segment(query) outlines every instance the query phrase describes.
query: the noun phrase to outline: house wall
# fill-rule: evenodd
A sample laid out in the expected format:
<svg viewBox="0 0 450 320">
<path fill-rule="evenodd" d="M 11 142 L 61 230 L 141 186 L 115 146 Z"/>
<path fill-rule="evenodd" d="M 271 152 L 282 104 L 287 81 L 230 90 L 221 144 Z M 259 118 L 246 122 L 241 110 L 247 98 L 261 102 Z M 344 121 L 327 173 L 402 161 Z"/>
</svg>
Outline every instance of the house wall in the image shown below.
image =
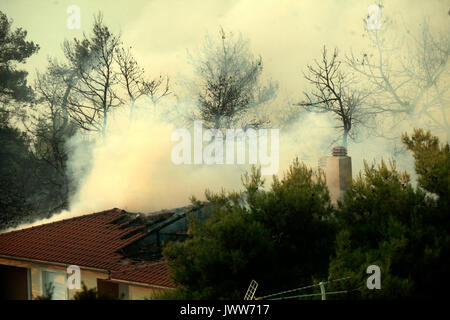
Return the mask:
<svg viewBox="0 0 450 320">
<path fill-rule="evenodd" d="M 67 268 L 63 266 L 59 266 L 43 264 L 40 264 L 32 262 L 12 259 L 0 258 L 0 265 L 4 265 L 21 267 L 26 268 L 30 270 L 30 278 L 29 282 L 31 285 L 31 295 L 32 299 L 37 299 L 35 298 L 44 294 L 43 290 L 42 277 L 42 271 L 49 271 L 67 273 Z M 97 279 L 108 279 L 108 273 L 97 272 L 80 268 L 81 276 L 81 281 L 85 283 L 88 288 L 97 288 Z M 82 289 L 68 289 L 67 295 L 68 299 L 73 299 L 74 294 Z"/>
<path fill-rule="evenodd" d="M 165 290 L 163 289 L 146 287 L 133 285 L 129 285 L 129 299 L 134 300 L 141 300 L 148 299 L 156 295 L 162 294 L 161 293 Z"/>
<path fill-rule="evenodd" d="M 42 271 L 49 271 L 67 273 L 67 267 L 54 265 L 37 263 L 26 261 L 2 258 L 0 258 L 0 265 L 13 266 L 27 268 L 30 276 L 28 280 L 31 287 L 31 298 L 34 299 L 44 294 L 43 290 L 44 290 L 42 282 Z M 137 285 L 120 282 L 119 293 L 124 295 L 125 299 L 136 300 L 142 300 L 150 298 L 163 292 L 165 289 Z M 81 276 L 81 280 L 89 289 L 93 288 L 97 288 L 97 279 L 108 279 L 108 274 L 103 272 L 98 272 L 81 268 L 80 267 Z M 75 293 L 81 291 L 81 289 L 68 289 L 67 294 L 68 299 L 73 299 Z"/>
</svg>

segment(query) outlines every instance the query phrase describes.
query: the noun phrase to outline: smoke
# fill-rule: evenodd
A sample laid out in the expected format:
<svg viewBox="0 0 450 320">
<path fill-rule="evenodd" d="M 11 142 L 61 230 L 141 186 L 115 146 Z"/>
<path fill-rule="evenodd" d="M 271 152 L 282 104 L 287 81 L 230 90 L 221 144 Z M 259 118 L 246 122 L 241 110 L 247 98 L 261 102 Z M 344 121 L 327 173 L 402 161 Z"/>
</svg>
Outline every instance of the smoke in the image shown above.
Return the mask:
<svg viewBox="0 0 450 320">
<path fill-rule="evenodd" d="M 229 165 L 225 164 L 201 165 L 175 165 L 171 159 L 171 152 L 176 143 L 171 140 L 171 135 L 177 127 L 161 118 L 164 114 L 153 113 L 150 109 L 139 110 L 131 122 L 129 118 L 128 108 L 114 112 L 106 138 L 97 137 L 92 143 L 86 143 L 86 136 L 81 134 L 74 136 L 67 144 L 72 150 L 70 155 L 69 170 L 73 179 L 78 180 L 79 188 L 71 200 L 69 210 L 31 224 L 21 225 L 18 229 L 47 223 L 117 207 L 132 212 L 148 212 L 184 206 L 189 203 L 189 197 L 193 195 L 202 199 L 205 189 L 218 192 L 223 188 L 227 190 L 238 190 L 242 188 L 240 176 L 249 169 L 249 165 Z M 336 134 L 333 119 L 327 114 L 305 113 L 290 130 L 280 130 L 280 167 L 277 174 L 281 176 L 296 157 L 313 168 L 317 167 L 318 159 L 331 150 L 331 143 Z M 363 167 L 362 159 L 377 159 L 389 153 L 381 142 L 368 144 L 367 141 L 359 144 L 351 144 L 349 152 L 353 159 L 353 175 Z M 404 163 L 408 163 L 408 167 L 412 167 L 412 158 L 408 158 Z M 270 185 L 271 177 L 266 175 L 267 184 Z"/>
<path fill-rule="evenodd" d="M 79 187 L 71 199 L 69 210 L 56 214 L 50 218 L 19 226 L 17 229 L 53 222 L 116 207 L 133 212 L 149 212 L 188 205 L 190 196 L 202 198 L 206 188 L 213 191 L 228 190 L 238 190 L 242 188 L 240 176 L 249 169 L 250 165 L 226 164 L 201 165 L 187 164 L 176 165 L 172 162 L 171 154 L 176 142 L 171 141 L 172 132 L 179 127 L 168 121 L 168 112 L 154 112 L 150 107 L 137 109 L 132 121 L 127 107 L 114 111 L 111 115 L 106 137 L 102 139 L 99 135 L 88 137 L 80 133 L 71 138 L 67 144 L 70 154 L 68 165 L 70 175 Z M 280 167 L 277 174 L 280 177 L 296 157 L 311 167 L 317 168 L 319 158 L 330 153 L 332 144 L 336 137 L 335 120 L 328 114 L 304 113 L 290 129 L 280 129 L 279 148 Z M 368 140 L 349 144 L 349 154 L 352 158 L 353 177 L 363 168 L 363 159 L 372 160 L 386 159 L 393 155 L 383 139 L 373 137 Z M 396 157 L 400 168 L 413 172 L 413 160 L 410 154 L 402 154 Z M 265 176 L 268 186 L 271 182 L 271 176 Z M 171 105 L 160 105 L 164 111 Z"/>
<path fill-rule="evenodd" d="M 171 140 L 172 134 L 178 127 L 164 119 L 167 113 L 156 113 L 149 108 L 138 110 L 131 121 L 129 117 L 129 109 L 125 107 L 112 113 L 105 138 L 98 136 L 90 137 L 94 141 L 87 143 L 87 135 L 80 133 L 71 138 L 67 145 L 71 151 L 68 164 L 70 175 L 79 187 L 71 199 L 69 209 L 46 219 L 29 224 L 19 226 L 18 229 L 56 221 L 117 207 L 132 212 L 147 212 L 184 206 L 188 204 L 191 196 L 202 198 L 206 188 L 218 192 L 223 188 L 229 190 L 236 190 L 240 188 L 240 176 L 249 169 L 249 164 L 237 165 L 222 164 L 205 165 L 185 164 L 177 165 L 172 162 L 171 154 L 173 148 L 177 143 Z M 209 145 L 205 141 L 204 146 Z"/>
<path fill-rule="evenodd" d="M 33 223 L 21 225 L 17 229 L 43 224 L 116 207 L 133 212 L 148 212 L 184 206 L 189 203 L 190 195 L 202 199 L 206 188 L 216 192 L 223 189 L 236 191 L 242 188 L 240 176 L 249 169 L 248 154 L 246 164 L 223 164 L 203 165 L 187 164 L 175 165 L 171 158 L 172 149 L 178 143 L 171 140 L 172 134 L 178 127 L 167 120 L 167 112 L 155 112 L 149 108 L 139 108 L 131 121 L 128 108 L 124 107 L 111 114 L 106 137 L 92 136 L 90 141 L 85 134 L 80 133 L 71 138 L 67 145 L 71 151 L 68 164 L 71 177 L 76 181 L 79 188 L 70 201 L 70 209 L 48 218 Z M 329 118 L 325 115 L 308 114 L 290 130 L 280 131 L 279 157 L 280 161 L 279 176 L 285 170 L 296 156 L 307 163 L 315 167 L 324 147 L 333 131 Z M 264 176 L 270 186 L 271 176 Z M 161 105 L 162 109 L 171 107 Z"/>
<path fill-rule="evenodd" d="M 250 169 L 247 153 L 246 164 L 183 164 L 177 165 L 172 162 L 171 155 L 173 148 L 178 142 L 171 141 L 172 132 L 180 128 L 167 120 L 167 112 L 156 113 L 144 108 L 130 122 L 127 107 L 123 110 L 115 112 L 105 140 L 98 138 L 93 146 L 83 143 L 83 136 L 75 136 L 70 143 L 75 148 L 69 163 L 73 177 L 79 178 L 80 188 L 71 201 L 70 213 L 64 213 L 56 218 L 90 213 L 114 207 L 136 212 L 148 212 L 187 205 L 191 196 L 202 198 L 206 188 L 213 191 L 242 189 L 240 176 Z M 302 118 L 292 131 L 280 131 L 279 155 L 280 163 L 279 174 L 286 170 L 294 157 L 298 156 L 303 160 L 308 160 L 314 167 L 333 129 L 326 115 L 308 114 L 307 118 Z M 91 167 L 88 173 L 83 172 L 86 165 Z M 193 154 L 193 141 L 191 141 L 191 154 Z M 271 181 L 271 176 L 265 176 L 266 180 Z M 192 134 L 192 128 L 187 128 Z M 204 147 L 209 143 L 203 142 Z M 171 107 L 166 105 L 162 109 Z M 90 154 L 91 159 L 86 158 Z"/>
<path fill-rule="evenodd" d="M 114 19 L 122 23 L 124 41 L 132 44 L 138 61 L 154 74 L 169 73 L 172 83 L 179 81 L 178 75 L 182 73 L 189 77 L 186 49 L 195 47 L 202 41 L 206 32 L 213 33 L 221 25 L 227 30 L 240 32 L 251 40 L 251 49 L 255 54 L 261 54 L 264 65 L 264 72 L 278 82 L 280 87 L 279 97 L 272 105 L 277 111 L 285 108 L 285 100 L 298 101 L 302 98 L 302 91 L 307 90 L 302 74 L 306 66 L 319 57 L 321 48 L 325 44 L 330 48 L 336 46 L 345 51 L 352 48 L 356 51 L 367 45 L 362 36 L 362 19 L 367 13 L 367 6 L 373 2 L 349 1 L 344 2 L 330 1 L 281 1 L 275 5 L 270 0 L 256 1 L 246 0 L 212 5 L 211 1 L 176 2 L 173 6 L 164 0 L 156 0 L 144 5 L 136 15 L 127 20 L 122 13 L 121 4 L 111 7 L 107 1 L 99 8 L 104 11 L 106 23 Z M 111 115 L 105 140 L 94 136 L 88 137 L 93 143 L 86 143 L 86 136 L 78 134 L 67 143 L 70 150 L 69 171 L 78 187 L 70 202 L 69 210 L 32 224 L 41 224 L 116 207 L 131 211 L 147 212 L 187 205 L 191 195 L 201 198 L 206 188 L 216 191 L 223 189 L 236 190 L 241 188 L 240 175 L 249 169 L 249 165 L 174 165 L 171 160 L 171 152 L 175 142 L 171 141 L 172 132 L 180 126 L 180 121 L 167 121 L 167 112 L 172 115 L 171 120 L 177 120 L 177 109 L 185 107 L 182 102 L 171 101 L 159 107 L 166 112 L 157 113 L 149 107 L 141 109 L 130 123 L 127 107 L 117 110 Z M 310 166 L 316 168 L 320 157 L 330 154 L 331 144 L 336 138 L 336 122 L 329 114 L 304 113 L 289 130 L 280 128 L 280 167 L 277 175 L 282 174 L 296 156 Z M 353 177 L 363 168 L 363 160 L 371 161 L 385 159 L 395 156 L 399 168 L 413 174 L 413 160 L 410 153 L 396 153 L 384 138 L 371 135 L 362 127 L 359 141 L 349 143 L 348 154 L 352 157 Z M 442 29 L 446 26 L 448 8 L 440 2 L 427 6 L 420 2 L 399 1 L 385 5 L 391 17 L 414 24 L 425 14 L 436 16 L 433 22 Z M 42 49 L 57 53 L 60 41 L 54 40 L 54 47 L 44 45 Z M 400 132 L 412 132 L 411 124 L 395 128 L 397 137 Z M 17 15 L 19 23 L 29 29 L 33 29 L 22 16 Z M 80 2 L 83 10 L 91 12 L 90 4 Z"/>
</svg>

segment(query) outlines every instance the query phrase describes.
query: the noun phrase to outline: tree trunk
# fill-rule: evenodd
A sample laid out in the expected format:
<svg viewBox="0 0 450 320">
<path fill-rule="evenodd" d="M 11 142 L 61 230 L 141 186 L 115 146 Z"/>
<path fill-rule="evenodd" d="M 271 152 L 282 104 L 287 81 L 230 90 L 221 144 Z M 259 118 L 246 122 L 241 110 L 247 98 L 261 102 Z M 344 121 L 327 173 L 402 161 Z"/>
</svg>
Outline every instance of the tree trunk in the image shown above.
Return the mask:
<svg viewBox="0 0 450 320">
<path fill-rule="evenodd" d="M 69 118 L 67 105 L 68 97 L 73 86 L 73 83 L 75 75 L 73 72 L 68 82 L 67 87 L 64 94 L 62 103 L 61 105 L 63 113 L 63 128 L 66 128 L 67 123 Z"/>
<path fill-rule="evenodd" d="M 343 139 L 343 145 L 346 149 L 347 148 L 347 144 L 348 132 L 347 130 L 344 130 Z"/>
<path fill-rule="evenodd" d="M 133 120 L 134 106 L 135 102 L 134 98 L 132 98 L 130 104 L 130 108 L 129 121 L 131 122 Z"/>
<path fill-rule="evenodd" d="M 105 138 L 106 134 L 107 118 L 107 113 L 106 109 L 104 109 L 103 114 L 103 118 L 102 135 L 103 139 Z"/>
</svg>

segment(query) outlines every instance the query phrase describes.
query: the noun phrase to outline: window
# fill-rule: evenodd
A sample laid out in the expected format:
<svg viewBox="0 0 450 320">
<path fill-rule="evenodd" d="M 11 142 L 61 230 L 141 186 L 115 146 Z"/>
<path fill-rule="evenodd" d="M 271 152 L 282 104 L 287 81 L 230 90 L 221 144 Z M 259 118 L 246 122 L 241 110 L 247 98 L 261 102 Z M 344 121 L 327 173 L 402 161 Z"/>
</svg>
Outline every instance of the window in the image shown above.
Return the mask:
<svg viewBox="0 0 450 320">
<path fill-rule="evenodd" d="M 29 299 L 31 290 L 30 282 L 29 269 L 21 267 L 12 266 L 6 265 L 0 265 L 0 300 L 8 300 L 12 299 L 25 300 Z"/>
<path fill-rule="evenodd" d="M 110 280 L 102 279 L 97 279 L 97 288 L 98 292 L 101 297 L 105 297 L 109 299 L 129 299 L 129 288 L 127 284 L 118 283 Z"/>
<path fill-rule="evenodd" d="M 53 291 L 51 299 L 54 300 L 66 300 L 68 295 L 67 296 L 66 278 L 66 274 L 62 272 L 48 271 L 42 271 L 42 287 L 43 295 L 47 295 Z"/>
</svg>

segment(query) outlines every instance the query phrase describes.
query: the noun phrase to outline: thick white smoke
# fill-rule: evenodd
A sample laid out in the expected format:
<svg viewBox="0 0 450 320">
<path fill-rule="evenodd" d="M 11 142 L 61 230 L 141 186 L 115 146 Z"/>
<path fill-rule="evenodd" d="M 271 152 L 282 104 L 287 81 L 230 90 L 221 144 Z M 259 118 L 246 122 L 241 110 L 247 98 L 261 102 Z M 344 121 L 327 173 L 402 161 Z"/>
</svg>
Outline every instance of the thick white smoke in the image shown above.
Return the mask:
<svg viewBox="0 0 450 320">
<path fill-rule="evenodd" d="M 200 1 L 170 5 L 164 0 L 156 0 L 145 4 L 137 16 L 122 22 L 124 41 L 133 45 L 133 52 L 147 70 L 169 74 L 175 82 L 181 80 L 176 76 L 187 71 L 186 47 L 191 49 L 199 44 L 207 31 L 213 34 L 221 24 L 227 30 L 240 32 L 251 40 L 251 48 L 254 53 L 262 55 L 266 75 L 279 82 L 281 98 L 274 102 L 276 113 L 286 107 L 283 98 L 295 102 L 301 100 L 303 91 L 309 89 L 301 73 L 313 60 L 319 58 L 321 49 L 325 43 L 331 50 L 335 45 L 345 54 L 352 48 L 357 52 L 368 45 L 362 37 L 362 19 L 372 2 L 348 1 L 344 2 L 328 1 L 304 1 L 300 2 L 282 1 L 276 5 L 270 0 L 257 1 L 247 0 L 218 5 Z M 70 175 L 80 184 L 71 200 L 69 210 L 34 224 L 39 224 L 116 207 L 131 211 L 149 212 L 155 210 L 187 205 L 191 194 L 201 198 L 206 188 L 219 192 L 221 188 L 237 190 L 241 187 L 240 175 L 249 167 L 234 165 L 174 165 L 171 160 L 171 150 L 176 143 L 171 141 L 171 133 L 182 124 L 165 121 L 163 113 L 158 115 L 143 108 L 133 122 L 129 121 L 128 108 L 124 107 L 111 115 L 106 138 L 90 137 L 94 142 L 93 146 L 83 142 L 87 138 L 82 135 L 75 136 L 68 144 L 71 150 L 69 162 Z M 336 137 L 336 121 L 328 114 L 305 114 L 288 130 L 280 130 L 280 166 L 278 174 L 282 173 L 296 156 L 312 167 L 317 167 L 318 159 L 330 152 L 332 142 Z M 448 8 L 441 4 L 426 6 L 417 0 L 412 2 L 406 1 L 386 4 L 390 17 L 400 25 L 406 22 L 413 26 L 427 14 L 435 17 L 432 22 L 441 29 L 446 26 Z M 393 156 L 392 147 L 385 139 L 372 136 L 349 144 L 349 154 L 352 158 L 353 177 L 363 168 L 363 160 L 388 159 Z M 410 153 L 396 154 L 398 167 L 413 174 L 413 162 Z M 110 16 L 123 18 L 122 12 L 116 12 L 106 3 L 103 9 L 107 23 Z M 184 107 L 182 103 L 167 103 L 166 111 Z M 407 131 L 411 133 L 413 126 L 397 127 L 395 135 Z M 361 137 L 367 136 L 363 128 Z"/>
<path fill-rule="evenodd" d="M 217 192 L 223 188 L 227 190 L 237 190 L 241 188 L 241 174 L 248 170 L 249 165 L 226 164 L 200 165 L 174 165 L 171 159 L 171 152 L 176 143 L 171 140 L 171 136 L 176 127 L 152 112 L 142 111 L 130 122 L 127 108 L 114 114 L 105 140 L 98 136 L 93 144 L 86 144 L 84 135 L 76 135 L 69 143 L 72 150 L 69 162 L 69 168 L 72 176 L 79 181 L 79 188 L 71 199 L 69 210 L 31 224 L 21 225 L 20 228 L 47 223 L 117 207 L 133 212 L 148 212 L 188 205 L 191 194 L 201 199 L 206 188 Z M 282 174 L 297 156 L 302 161 L 313 168 L 317 167 L 318 159 L 330 150 L 333 139 L 336 135 L 333 120 L 329 115 L 307 113 L 289 130 L 280 130 L 280 167 L 277 175 Z M 368 160 L 388 158 L 390 153 L 381 141 L 370 140 L 357 144 L 350 144 L 349 153 L 353 161 L 353 177 L 362 168 L 364 159 Z M 412 158 L 407 154 L 400 162 L 400 168 L 412 169 Z M 267 184 L 270 185 L 271 177 L 266 175 Z"/>
</svg>

